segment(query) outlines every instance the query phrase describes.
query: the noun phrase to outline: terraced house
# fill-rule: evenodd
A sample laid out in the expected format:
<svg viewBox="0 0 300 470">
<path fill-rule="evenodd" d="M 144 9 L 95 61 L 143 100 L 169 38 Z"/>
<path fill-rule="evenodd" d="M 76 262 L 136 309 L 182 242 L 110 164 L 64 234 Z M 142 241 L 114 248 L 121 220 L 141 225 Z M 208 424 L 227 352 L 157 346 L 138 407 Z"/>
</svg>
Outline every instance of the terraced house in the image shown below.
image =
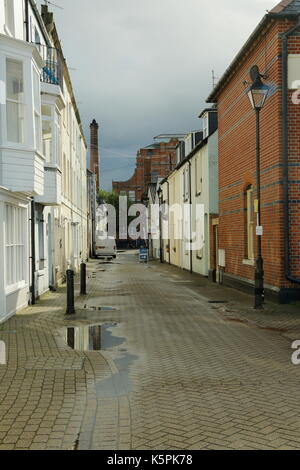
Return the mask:
<svg viewBox="0 0 300 470">
<path fill-rule="evenodd" d="M 87 240 L 86 145 L 70 78 L 52 15 L 44 4 L 41 15 L 34 0 L 0 0 L 0 234 L 0 322 L 31 302 L 35 303 L 36 297 L 63 280 L 65 269 L 70 266 L 77 270 L 81 259 L 87 257 Z"/>
<path fill-rule="evenodd" d="M 261 210 L 263 231 L 262 240 L 266 294 L 284 302 L 300 298 L 300 194 L 299 190 L 300 178 L 300 114 L 299 97 L 300 63 L 300 0 L 286 0 L 279 3 L 274 9 L 267 13 L 233 61 L 209 97 L 207 102 L 216 104 L 218 109 L 219 149 L 219 175 L 218 268 L 222 274 L 221 278 L 225 284 L 253 291 L 257 249 L 255 201 L 257 196 L 255 150 L 256 146 L 255 114 L 251 106 L 246 93 L 247 84 L 250 80 L 249 71 L 254 65 L 258 66 L 264 81 L 271 89 L 269 96 L 260 114 L 261 148 Z"/>
</svg>

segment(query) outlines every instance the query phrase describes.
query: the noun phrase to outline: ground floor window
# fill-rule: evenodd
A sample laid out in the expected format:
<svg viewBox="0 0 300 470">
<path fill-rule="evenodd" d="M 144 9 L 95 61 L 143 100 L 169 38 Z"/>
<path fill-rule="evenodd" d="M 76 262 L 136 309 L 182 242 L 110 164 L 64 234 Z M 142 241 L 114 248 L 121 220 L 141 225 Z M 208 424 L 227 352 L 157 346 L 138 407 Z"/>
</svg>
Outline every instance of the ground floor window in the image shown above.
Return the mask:
<svg viewBox="0 0 300 470">
<path fill-rule="evenodd" d="M 246 191 L 246 255 L 248 260 L 254 260 L 254 210 L 253 191 L 253 187 L 249 185 Z"/>
<path fill-rule="evenodd" d="M 14 285 L 25 280 L 25 235 L 26 231 L 25 218 L 25 209 L 13 205 L 5 204 L 4 218 L 5 228 L 4 232 L 5 236 L 5 268 L 6 287 Z"/>
</svg>

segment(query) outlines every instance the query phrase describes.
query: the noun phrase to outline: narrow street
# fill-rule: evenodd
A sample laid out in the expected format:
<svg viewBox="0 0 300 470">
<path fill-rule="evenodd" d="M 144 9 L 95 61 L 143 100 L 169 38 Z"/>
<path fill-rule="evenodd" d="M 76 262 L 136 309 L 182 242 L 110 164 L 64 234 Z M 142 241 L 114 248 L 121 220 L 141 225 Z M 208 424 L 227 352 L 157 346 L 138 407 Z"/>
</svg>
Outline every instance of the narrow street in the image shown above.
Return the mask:
<svg viewBox="0 0 300 470">
<path fill-rule="evenodd" d="M 269 314 L 251 311 L 251 297 L 232 290 L 210 284 L 207 280 L 159 263 L 139 264 L 137 252 L 123 252 L 110 264 L 96 259 L 88 264 L 88 297 L 79 297 L 79 279 L 76 278 L 76 316 L 65 317 L 66 299 L 65 288 L 44 295 L 36 305 L 26 309 L 0 326 L 0 340 L 7 344 L 8 364 L 0 366 L 0 449 L 105 449 L 114 450 L 173 449 L 300 449 L 300 404 L 299 400 L 300 368 L 291 364 L 291 339 L 300 339 L 300 321 L 295 312 L 277 315 L 275 310 Z M 98 346 L 102 351 L 83 351 Z M 101 329 L 86 327 L 100 324 Z"/>
</svg>

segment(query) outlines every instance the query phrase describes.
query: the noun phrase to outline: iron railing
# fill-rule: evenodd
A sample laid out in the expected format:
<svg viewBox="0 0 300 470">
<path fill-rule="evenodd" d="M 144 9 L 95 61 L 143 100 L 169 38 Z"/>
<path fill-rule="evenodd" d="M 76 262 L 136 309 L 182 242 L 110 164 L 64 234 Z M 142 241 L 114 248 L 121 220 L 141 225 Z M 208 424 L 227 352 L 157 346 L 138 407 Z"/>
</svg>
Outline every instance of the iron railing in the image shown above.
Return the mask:
<svg viewBox="0 0 300 470">
<path fill-rule="evenodd" d="M 41 82 L 60 86 L 63 91 L 63 63 L 60 52 L 56 49 L 45 45 L 37 44 L 36 45 L 46 65 L 43 69 L 41 75 Z"/>
</svg>

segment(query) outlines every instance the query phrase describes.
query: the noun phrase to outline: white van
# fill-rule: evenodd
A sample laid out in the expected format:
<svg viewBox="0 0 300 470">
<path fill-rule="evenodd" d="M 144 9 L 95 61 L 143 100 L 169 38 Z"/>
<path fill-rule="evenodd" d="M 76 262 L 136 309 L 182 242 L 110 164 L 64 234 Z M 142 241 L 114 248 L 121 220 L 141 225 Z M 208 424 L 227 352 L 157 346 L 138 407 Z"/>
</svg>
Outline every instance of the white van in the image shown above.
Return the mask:
<svg viewBox="0 0 300 470">
<path fill-rule="evenodd" d="M 116 241 L 113 237 L 101 238 L 97 237 L 96 239 L 95 252 L 95 256 L 101 258 L 116 258 L 117 256 L 117 250 Z"/>
</svg>

